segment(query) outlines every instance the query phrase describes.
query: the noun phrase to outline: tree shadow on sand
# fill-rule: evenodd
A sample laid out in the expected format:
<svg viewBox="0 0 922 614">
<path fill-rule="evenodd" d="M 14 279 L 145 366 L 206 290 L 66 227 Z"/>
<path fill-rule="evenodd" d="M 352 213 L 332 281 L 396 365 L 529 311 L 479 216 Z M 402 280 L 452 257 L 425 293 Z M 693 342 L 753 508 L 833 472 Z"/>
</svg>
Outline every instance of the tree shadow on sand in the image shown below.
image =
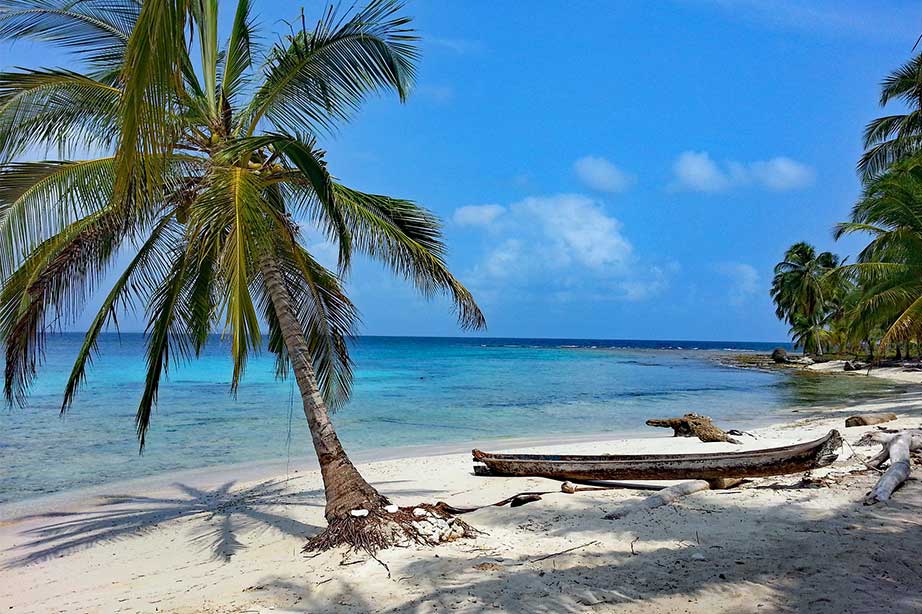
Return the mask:
<svg viewBox="0 0 922 614">
<path fill-rule="evenodd" d="M 11 550 L 18 553 L 3 566 L 9 569 L 69 554 L 100 543 L 113 542 L 141 535 L 171 521 L 184 520 L 198 520 L 189 525 L 189 543 L 198 546 L 217 560 L 228 560 L 245 547 L 238 536 L 256 530 L 274 530 L 286 535 L 306 540 L 323 528 L 296 519 L 294 511 L 285 508 L 310 507 L 323 509 L 324 505 L 323 489 L 299 490 L 294 482 L 300 478 L 285 480 L 269 480 L 242 488 L 235 488 L 236 482 L 230 481 L 212 489 L 200 488 L 181 483 L 172 485 L 178 492 L 176 496 L 102 495 L 94 507 L 80 512 L 50 512 L 19 517 L 14 522 L 38 525 L 20 532 L 28 540 Z M 399 481 L 378 483 L 392 496 L 429 496 L 433 491 L 387 489 Z"/>
<path fill-rule="evenodd" d="M 75 512 L 50 512 L 22 517 L 23 521 L 50 521 L 22 532 L 29 540 L 16 548 L 25 552 L 8 563 L 6 567 L 21 566 L 74 552 L 96 544 L 121 540 L 145 533 L 166 522 L 200 516 L 202 521 L 194 526 L 190 542 L 199 544 L 217 559 L 229 559 L 243 547 L 236 536 L 242 531 L 260 527 L 273 528 L 285 534 L 306 538 L 319 531 L 319 527 L 309 525 L 275 511 L 280 506 L 323 506 L 323 492 L 318 490 L 294 492 L 284 480 L 269 480 L 244 488 L 234 489 L 235 481 L 230 481 L 210 490 L 179 483 L 174 485 L 180 494 L 173 497 L 159 497 L 139 495 L 101 495 L 96 506 L 87 511 Z"/>
<path fill-rule="evenodd" d="M 504 611 L 516 614 L 634 610 L 665 607 L 671 611 L 695 610 L 697 601 L 708 599 L 726 612 L 922 612 L 922 569 L 918 564 L 918 552 L 922 550 L 922 482 L 912 480 L 889 505 L 863 507 L 859 488 L 851 487 L 855 500 L 833 508 L 821 508 L 808 492 L 789 494 L 787 502 L 746 506 L 731 493 L 701 501 L 691 497 L 678 504 L 612 522 L 600 517 L 617 504 L 603 494 L 580 494 L 579 506 L 563 508 L 549 500 L 489 517 L 489 525 L 474 514 L 467 520 L 488 533 L 477 540 L 391 561 L 388 582 L 408 598 L 402 605 L 389 610 L 362 596 L 358 582 L 368 581 L 367 574 L 384 574 L 381 567 L 371 563 L 361 577 L 335 575 L 322 586 L 308 578 L 275 576 L 263 581 L 265 597 L 293 611 L 418 613 L 447 611 L 469 613 Z M 540 538 L 543 533 L 576 546 L 573 551 L 541 560 L 541 552 L 514 552 L 490 540 L 489 531 L 500 522 L 516 532 L 535 530 L 535 543 L 548 545 L 547 552 L 552 554 L 560 543 Z M 614 548 L 592 541 L 601 529 L 610 533 L 619 545 Z M 754 587 L 760 600 L 749 597 Z"/>
</svg>

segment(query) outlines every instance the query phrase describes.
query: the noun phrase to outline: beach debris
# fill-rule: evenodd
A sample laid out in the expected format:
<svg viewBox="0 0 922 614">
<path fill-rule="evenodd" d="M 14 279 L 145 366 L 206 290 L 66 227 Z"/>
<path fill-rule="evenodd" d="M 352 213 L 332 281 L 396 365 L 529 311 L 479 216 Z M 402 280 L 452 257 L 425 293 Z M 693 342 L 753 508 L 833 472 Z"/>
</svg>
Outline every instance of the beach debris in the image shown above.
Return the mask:
<svg viewBox="0 0 922 614">
<path fill-rule="evenodd" d="M 845 361 L 843 365 L 843 370 L 847 372 L 851 372 L 863 370 L 869 366 L 865 363 L 857 361 Z"/>
<path fill-rule="evenodd" d="M 670 504 L 682 497 L 693 493 L 710 489 L 710 483 L 705 480 L 689 480 L 661 490 L 639 502 L 629 504 L 604 516 L 605 520 L 615 520 L 620 519 L 630 514 L 641 511 L 648 511 L 664 505 Z"/>
<path fill-rule="evenodd" d="M 395 504 L 392 504 L 385 506 L 384 509 L 387 513 L 395 513 L 399 511 L 399 507 Z"/>
<path fill-rule="evenodd" d="M 915 429 L 892 433 L 877 432 L 870 438 L 882 445 L 882 451 L 865 463 L 870 467 L 877 468 L 889 459 L 889 466 L 872 489 L 866 496 L 864 501 L 865 505 L 872 505 L 876 503 L 889 500 L 895 490 L 907 480 L 911 471 L 910 456 L 911 451 L 922 449 L 922 430 Z"/>
<path fill-rule="evenodd" d="M 365 517 L 369 515 L 369 511 L 365 509 L 356 509 L 350 511 L 350 515 L 354 517 Z"/>
<path fill-rule="evenodd" d="M 415 520 L 412 524 L 422 539 L 431 544 L 435 544 L 452 541 L 469 535 L 469 527 L 464 522 L 450 516 L 443 516 L 434 509 L 415 508 L 412 513 L 420 520 Z"/>
<path fill-rule="evenodd" d="M 711 418 L 694 413 L 688 413 L 681 417 L 665 419 L 651 419 L 646 421 L 647 426 L 670 428 L 674 429 L 674 437 L 696 437 L 704 442 L 726 442 L 740 445 L 740 441 L 729 436 L 726 432 L 714 425 Z"/>
<path fill-rule="evenodd" d="M 739 485 L 746 480 L 743 478 L 713 478 L 707 480 L 711 490 L 724 490 L 732 488 Z"/>
<path fill-rule="evenodd" d="M 782 348 L 777 348 L 772 351 L 771 355 L 771 359 L 777 364 L 783 364 L 788 362 L 788 356 L 786 351 Z"/>
<path fill-rule="evenodd" d="M 845 422 L 845 427 L 869 426 L 897 420 L 897 415 L 893 413 L 883 413 L 881 414 L 862 414 L 848 417 Z"/>
<path fill-rule="evenodd" d="M 538 557 L 530 560 L 531 563 L 537 562 L 549 559 L 584 548 L 599 544 L 600 542 L 596 540 L 589 542 L 563 550 Z"/>
<path fill-rule="evenodd" d="M 499 564 L 491 562 L 484 562 L 476 564 L 472 567 L 479 571 L 501 571 L 503 568 L 503 566 Z"/>
</svg>

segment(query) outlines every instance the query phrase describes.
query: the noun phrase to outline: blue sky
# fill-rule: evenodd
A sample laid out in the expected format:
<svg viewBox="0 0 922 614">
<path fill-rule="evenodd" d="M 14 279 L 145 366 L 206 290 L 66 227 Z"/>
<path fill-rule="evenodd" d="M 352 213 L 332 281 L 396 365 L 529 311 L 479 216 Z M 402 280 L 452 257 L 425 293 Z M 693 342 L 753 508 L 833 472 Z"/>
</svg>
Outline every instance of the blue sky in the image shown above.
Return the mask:
<svg viewBox="0 0 922 614">
<path fill-rule="evenodd" d="M 832 224 L 845 218 L 860 189 L 854 170 L 863 125 L 877 114 L 878 82 L 890 70 L 908 59 L 922 25 L 922 8 L 917 3 L 690 0 L 670 2 L 530 2 L 438 2 L 410 1 L 407 8 L 423 38 L 419 85 L 406 105 L 389 98 L 372 100 L 343 132 L 323 141 L 333 173 L 355 188 L 409 198 L 429 207 L 444 220 L 452 270 L 474 291 L 487 316 L 490 336 L 511 336 L 728 340 L 782 340 L 786 331 L 775 319 L 768 295 L 772 268 L 788 245 L 803 239 L 847 255 L 862 246 L 859 239 L 833 243 Z M 453 335 L 459 333 L 445 300 L 426 301 L 374 263 L 359 262 L 348 283 L 368 334 Z M 63 60 L 36 45 L 0 46 L 2 68 L 60 64 Z M 298 14 L 299 3 L 258 2 L 262 26 L 277 31 Z M 305 3 L 307 18 L 321 10 L 321 3 Z M 321 255 L 332 250 L 318 241 L 311 245 Z"/>
</svg>

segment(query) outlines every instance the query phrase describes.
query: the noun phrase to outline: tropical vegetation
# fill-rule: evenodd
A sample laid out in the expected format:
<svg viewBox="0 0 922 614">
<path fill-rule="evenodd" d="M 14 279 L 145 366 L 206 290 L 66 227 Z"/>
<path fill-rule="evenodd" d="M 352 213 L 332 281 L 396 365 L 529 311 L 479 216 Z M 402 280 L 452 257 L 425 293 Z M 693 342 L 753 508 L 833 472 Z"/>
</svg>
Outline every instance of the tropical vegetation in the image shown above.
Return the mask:
<svg viewBox="0 0 922 614">
<path fill-rule="evenodd" d="M 4 395 L 22 403 L 41 364 L 47 333 L 74 322 L 90 297 L 102 292 L 102 303 L 87 332 L 64 391 L 62 414 L 72 405 L 96 351 L 99 336 L 125 309 L 147 313 L 146 380 L 134 420 L 141 449 L 149 436 L 161 380 L 173 364 L 198 355 L 213 333 L 222 333 L 233 362 L 231 389 L 239 387 L 250 355 L 265 348 L 275 356 L 280 378 L 293 371 L 324 483 L 328 529 L 311 543 L 318 547 L 346 543 L 368 547 L 388 545 L 409 525 L 352 465 L 328 415 L 348 399 L 352 377 L 347 340 L 357 321 L 356 311 L 342 285 L 355 253 L 379 260 L 427 295 L 443 292 L 453 300 L 462 327 L 481 328 L 485 320 L 469 292 L 447 269 L 438 219 L 409 200 L 363 192 L 338 181 L 317 141 L 341 127 L 371 94 L 393 92 L 404 101 L 414 82 L 418 42 L 399 1 L 377 0 L 343 13 L 329 7 L 310 27 L 302 17 L 285 37 L 259 33 L 249 0 L 236 1 L 227 38 L 219 43 L 219 0 L 0 0 L 0 39 L 40 40 L 72 54 L 80 69 L 26 68 L 0 74 L 0 275 L 0 333 L 5 349 Z M 314 228 L 338 247 L 338 268 L 329 271 L 306 246 L 304 226 Z"/>
<path fill-rule="evenodd" d="M 889 351 L 898 358 L 909 355 L 922 337 L 922 145 L 922 55 L 918 55 L 886 77 L 882 84 L 881 105 L 900 99 L 907 107 L 906 113 L 881 117 L 871 122 L 865 132 L 865 152 L 857 166 L 864 183 L 862 195 L 852 208 L 850 219 L 835 226 L 834 239 L 850 235 L 870 236 L 870 240 L 852 263 L 842 262 L 828 251 L 818 255 L 812 246 L 801 242 L 790 247 L 776 268 L 771 293 L 778 317 L 790 324 L 792 340 L 806 352 L 821 354 L 825 351 L 867 353 L 873 358 Z"/>
</svg>

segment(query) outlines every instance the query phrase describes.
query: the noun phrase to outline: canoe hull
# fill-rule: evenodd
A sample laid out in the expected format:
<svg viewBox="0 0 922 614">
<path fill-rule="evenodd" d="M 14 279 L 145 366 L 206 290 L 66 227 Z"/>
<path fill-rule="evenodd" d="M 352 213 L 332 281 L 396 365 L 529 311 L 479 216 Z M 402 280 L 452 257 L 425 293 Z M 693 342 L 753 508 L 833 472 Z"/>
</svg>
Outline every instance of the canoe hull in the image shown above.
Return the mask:
<svg viewBox="0 0 922 614">
<path fill-rule="evenodd" d="M 831 464 L 837 457 L 842 440 L 838 432 L 833 430 L 821 438 L 810 442 L 763 450 L 706 454 L 622 455 L 601 455 L 597 456 L 569 455 L 492 454 L 474 450 L 475 473 L 479 475 L 530 476 L 569 480 L 671 480 L 758 477 L 799 473 Z"/>
</svg>

